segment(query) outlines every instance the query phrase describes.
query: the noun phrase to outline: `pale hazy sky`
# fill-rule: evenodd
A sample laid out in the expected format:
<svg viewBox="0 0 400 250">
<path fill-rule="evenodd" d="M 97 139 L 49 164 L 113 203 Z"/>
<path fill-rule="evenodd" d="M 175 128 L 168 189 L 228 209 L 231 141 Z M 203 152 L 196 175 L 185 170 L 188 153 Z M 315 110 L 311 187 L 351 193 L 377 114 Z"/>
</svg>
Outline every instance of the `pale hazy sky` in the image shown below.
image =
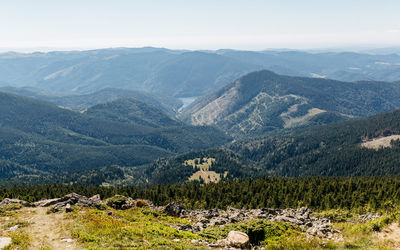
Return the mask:
<svg viewBox="0 0 400 250">
<path fill-rule="evenodd" d="M 0 0 L 0 47 L 3 51 L 8 49 L 19 50 L 23 48 L 72 49 L 83 49 L 109 47 L 138 47 L 149 46 L 190 49 L 208 49 L 229 48 L 258 50 L 269 48 L 316 48 L 339 47 L 359 45 L 377 47 L 400 46 L 400 0 L 241 0 L 79 0 Z"/>
</svg>

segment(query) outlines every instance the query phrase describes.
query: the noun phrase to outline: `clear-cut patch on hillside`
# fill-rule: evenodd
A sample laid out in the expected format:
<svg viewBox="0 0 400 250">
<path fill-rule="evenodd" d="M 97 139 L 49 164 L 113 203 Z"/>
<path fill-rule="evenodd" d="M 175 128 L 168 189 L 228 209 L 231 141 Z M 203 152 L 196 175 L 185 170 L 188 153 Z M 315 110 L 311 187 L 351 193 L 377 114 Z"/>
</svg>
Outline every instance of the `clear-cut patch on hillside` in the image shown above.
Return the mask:
<svg viewBox="0 0 400 250">
<path fill-rule="evenodd" d="M 217 183 L 221 180 L 222 174 L 220 174 L 214 171 L 210 171 L 210 169 L 215 162 L 215 158 L 209 158 L 203 157 L 205 158 L 196 158 L 191 160 L 187 160 L 182 164 L 185 166 L 190 167 L 190 166 L 194 168 L 192 169 L 196 169 L 200 170 L 196 172 L 188 179 L 191 181 L 197 181 L 201 182 L 202 181 L 205 183 L 210 183 L 212 182 Z M 223 175 L 224 178 L 226 178 L 228 174 L 227 170 Z"/>
<path fill-rule="evenodd" d="M 282 118 L 284 122 L 284 128 L 294 127 L 306 121 L 310 118 L 316 115 L 326 112 L 327 111 L 316 108 L 312 108 L 308 110 L 307 114 L 303 115 L 305 116 L 295 117 L 285 116 L 281 115 Z"/>
<path fill-rule="evenodd" d="M 387 148 L 392 147 L 391 141 L 400 140 L 400 135 L 392 135 L 388 136 L 382 137 L 372 139 L 361 143 L 361 147 L 366 148 L 373 149 L 377 150 L 381 148 Z"/>
</svg>

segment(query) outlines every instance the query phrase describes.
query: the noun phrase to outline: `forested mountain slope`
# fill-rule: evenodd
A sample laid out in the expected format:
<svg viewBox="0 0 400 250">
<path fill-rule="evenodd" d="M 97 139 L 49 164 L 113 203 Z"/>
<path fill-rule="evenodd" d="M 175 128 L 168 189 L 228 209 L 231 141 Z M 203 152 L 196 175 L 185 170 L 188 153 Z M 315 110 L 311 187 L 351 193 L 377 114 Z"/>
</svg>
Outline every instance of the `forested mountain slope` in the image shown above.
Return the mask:
<svg viewBox="0 0 400 250">
<path fill-rule="evenodd" d="M 288 176 L 294 177 L 301 176 L 361 176 L 400 175 L 400 144 L 396 135 L 400 135 L 400 109 L 373 116 L 356 120 L 310 128 L 277 137 L 235 143 L 230 147 L 242 156 L 255 162 L 269 175 Z M 374 148 L 365 147 L 365 142 L 376 142 L 381 138 L 395 139 L 388 145 L 383 144 Z"/>
<path fill-rule="evenodd" d="M 272 131 L 284 128 L 291 128 L 315 124 L 323 124 L 355 117 L 371 115 L 400 107 L 400 83 L 366 81 L 362 82 L 344 82 L 315 78 L 294 77 L 278 75 L 269 71 L 258 71 L 246 75 L 223 88 L 198 100 L 185 109 L 180 116 L 184 120 L 196 125 L 214 124 L 234 136 L 262 135 Z"/>
<path fill-rule="evenodd" d="M 113 101 L 123 98 L 132 98 L 174 115 L 182 105 L 181 101 L 172 97 L 160 96 L 141 91 L 109 88 L 103 89 L 89 94 L 77 95 L 58 95 L 54 93 L 30 87 L 20 88 L 13 87 L 7 86 L 9 87 L 1 87 L 0 90 L 1 91 L 18 95 L 30 97 L 37 99 L 54 103 L 58 106 L 76 110 L 84 110 L 95 105 Z"/>
<path fill-rule="evenodd" d="M 131 98 L 126 99 L 121 99 L 96 105 L 89 108 L 85 111 L 85 114 L 108 120 L 126 123 L 135 124 L 151 127 L 166 127 L 181 126 L 184 124 L 179 121 L 171 115 L 168 114 L 159 109 L 154 108 L 154 107 L 144 103 Z"/>
<path fill-rule="evenodd" d="M 184 164 L 186 160 L 206 157 L 216 159 L 214 170 L 221 174 L 227 171 L 234 174 L 226 176 L 231 179 L 265 176 L 297 177 L 312 176 L 371 176 L 400 175 L 400 109 L 373 116 L 331 124 L 279 132 L 275 135 L 265 138 L 238 140 L 229 145 L 229 149 L 195 152 L 156 161 L 150 164 L 147 172 L 153 177 L 160 176 L 153 180 L 163 180 L 169 183 L 177 183 L 187 182 L 189 176 L 197 171 L 188 167 Z M 238 165 L 232 164 L 237 161 Z M 373 144 L 374 148 L 368 145 Z M 385 143 L 383 139 L 388 139 Z"/>
<path fill-rule="evenodd" d="M 132 166 L 147 163 L 157 158 L 184 152 L 212 147 L 226 143 L 229 139 L 218 130 L 210 127 L 197 127 L 182 125 L 156 128 L 149 126 L 144 126 L 134 122 L 130 123 L 117 122 L 60 108 L 53 104 L 28 98 L 0 92 L 0 153 L 1 169 L 0 174 L 1 178 L 24 174 L 44 174 L 62 171 L 73 171 L 77 169 L 88 169 L 116 164 L 123 166 Z M 163 114 L 160 110 L 157 114 Z"/>
</svg>

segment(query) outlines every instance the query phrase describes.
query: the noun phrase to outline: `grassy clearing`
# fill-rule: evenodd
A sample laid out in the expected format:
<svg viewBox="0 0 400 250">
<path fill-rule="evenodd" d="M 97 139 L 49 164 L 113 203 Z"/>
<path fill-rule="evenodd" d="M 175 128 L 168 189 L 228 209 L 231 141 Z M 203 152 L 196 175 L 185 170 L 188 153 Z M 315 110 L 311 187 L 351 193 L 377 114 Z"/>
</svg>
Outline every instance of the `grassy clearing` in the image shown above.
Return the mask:
<svg viewBox="0 0 400 250">
<path fill-rule="evenodd" d="M 199 169 L 201 171 L 209 171 L 212 165 L 216 161 L 215 158 L 209 158 L 203 157 L 205 158 L 198 158 L 190 160 L 186 160 L 183 164 L 185 166 L 192 166 L 194 170 L 195 169 Z"/>
<path fill-rule="evenodd" d="M 343 237 L 344 241 L 339 244 L 337 244 L 337 248 L 370 249 L 394 249 L 386 242 L 379 238 L 379 232 L 388 227 L 393 223 L 399 221 L 399 211 L 386 215 L 382 216 L 381 218 L 377 219 L 364 223 L 355 223 L 343 222 L 335 223 L 334 227 L 342 232 Z"/>
<path fill-rule="evenodd" d="M 381 148 L 388 148 L 392 147 L 392 146 L 391 142 L 393 141 L 400 140 L 400 135 L 390 135 L 390 136 L 375 138 L 371 140 L 366 141 L 362 143 L 361 142 L 361 147 L 378 150 Z"/>
<path fill-rule="evenodd" d="M 134 208 L 122 211 L 111 210 L 113 215 L 108 215 L 108 211 L 101 211 L 93 209 L 75 211 L 70 217 L 75 221 L 72 228 L 73 234 L 78 240 L 90 249 L 128 248 L 162 249 L 167 248 L 180 249 L 197 248 L 201 246 L 194 244 L 189 240 L 202 238 L 194 233 L 180 231 L 170 226 L 172 225 L 185 224 L 191 224 L 187 221 L 182 219 L 172 217 L 153 211 L 148 208 Z"/>
<path fill-rule="evenodd" d="M 206 184 L 213 182 L 214 183 L 218 183 L 221 179 L 221 174 L 219 174 L 214 171 L 198 171 L 192 175 L 189 179 L 191 181 L 199 181 L 203 180 Z"/>
</svg>

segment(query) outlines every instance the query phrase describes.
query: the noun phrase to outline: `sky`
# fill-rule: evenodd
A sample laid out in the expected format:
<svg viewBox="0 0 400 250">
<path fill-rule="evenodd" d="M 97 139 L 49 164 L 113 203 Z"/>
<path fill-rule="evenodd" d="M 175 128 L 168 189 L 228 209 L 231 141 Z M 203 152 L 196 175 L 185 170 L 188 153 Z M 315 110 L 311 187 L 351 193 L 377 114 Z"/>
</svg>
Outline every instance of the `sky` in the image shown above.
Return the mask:
<svg viewBox="0 0 400 250">
<path fill-rule="evenodd" d="M 254 50 L 274 48 L 308 49 L 317 48 L 362 47 L 383 47 L 400 46 L 400 0 L 216 0 L 53 0 L 0 0 L 0 51 L 14 50 L 18 51 L 88 49 L 116 47 L 142 47 L 146 46 L 163 47 L 174 49 L 217 49 L 224 48 Z"/>
</svg>

